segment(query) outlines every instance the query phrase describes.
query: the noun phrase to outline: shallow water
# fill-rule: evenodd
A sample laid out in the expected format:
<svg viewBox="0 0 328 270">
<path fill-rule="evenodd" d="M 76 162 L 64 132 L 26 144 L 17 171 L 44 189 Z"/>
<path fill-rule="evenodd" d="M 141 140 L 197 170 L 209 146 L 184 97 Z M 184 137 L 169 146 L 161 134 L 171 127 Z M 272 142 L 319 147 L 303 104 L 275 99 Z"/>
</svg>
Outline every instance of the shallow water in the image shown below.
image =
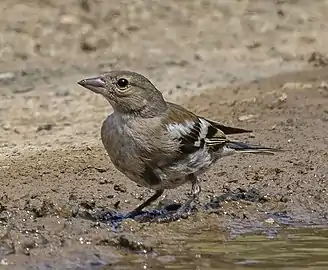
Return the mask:
<svg viewBox="0 0 328 270">
<path fill-rule="evenodd" d="M 278 233 L 266 232 L 261 232 L 254 234 L 239 235 L 228 241 L 223 241 L 219 232 L 209 231 L 197 233 L 193 233 L 189 235 L 182 235 L 178 239 L 174 239 L 160 249 L 156 249 L 156 254 L 141 254 L 129 255 L 122 261 L 116 263 L 108 267 L 108 269 L 203 269 L 311 269 L 328 269 L 328 228 L 309 227 L 305 228 L 280 230 Z"/>
</svg>

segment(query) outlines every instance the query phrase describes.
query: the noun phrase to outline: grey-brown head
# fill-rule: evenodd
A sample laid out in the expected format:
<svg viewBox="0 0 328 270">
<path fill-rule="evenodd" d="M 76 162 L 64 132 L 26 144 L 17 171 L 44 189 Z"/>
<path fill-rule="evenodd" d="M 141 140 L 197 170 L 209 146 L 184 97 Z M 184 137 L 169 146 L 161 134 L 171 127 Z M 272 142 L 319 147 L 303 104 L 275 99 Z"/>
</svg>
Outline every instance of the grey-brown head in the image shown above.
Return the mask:
<svg viewBox="0 0 328 270">
<path fill-rule="evenodd" d="M 114 111 L 126 114 L 140 115 L 146 117 L 152 117 L 166 110 L 166 103 L 163 98 L 162 93 L 146 78 L 142 75 L 131 71 L 112 71 L 96 77 L 80 80 L 78 84 L 96 93 L 103 95 L 113 107 Z"/>
</svg>

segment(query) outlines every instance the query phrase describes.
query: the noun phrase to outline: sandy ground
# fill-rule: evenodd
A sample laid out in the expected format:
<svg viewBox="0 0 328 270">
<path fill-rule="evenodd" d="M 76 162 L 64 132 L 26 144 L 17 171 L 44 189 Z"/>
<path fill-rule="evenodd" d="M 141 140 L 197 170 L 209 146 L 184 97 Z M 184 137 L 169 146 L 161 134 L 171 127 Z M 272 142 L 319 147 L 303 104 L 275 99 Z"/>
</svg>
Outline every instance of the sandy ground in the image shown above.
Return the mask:
<svg viewBox="0 0 328 270">
<path fill-rule="evenodd" d="M 327 178 L 328 172 L 328 40 L 327 31 L 328 1 L 176 1 L 52 0 L 5 0 L 0 2 L 0 138 L 0 263 L 11 269 L 21 269 L 27 261 L 31 268 L 48 265 L 61 269 L 79 264 L 88 269 L 123 260 L 128 253 L 161 251 L 172 239 L 191 231 L 216 230 L 221 233 L 222 239 L 270 224 L 327 224 L 328 212 Z M 122 222 L 119 232 L 111 230 L 111 225 L 97 222 L 83 212 L 101 209 L 128 211 L 152 193 L 135 185 L 114 169 L 100 143 L 100 128 L 102 121 L 111 110 L 107 102 L 100 97 L 81 88 L 76 83 L 79 79 L 113 69 L 129 69 L 146 75 L 164 94 L 167 99 L 181 104 L 198 113 L 225 123 L 254 130 L 253 134 L 237 137 L 250 142 L 286 149 L 286 152 L 272 156 L 236 156 L 225 159 L 203 177 L 202 192 L 197 213 L 186 220 L 169 224 L 148 224 L 129 221 Z M 187 185 L 165 194 L 167 199 L 183 202 L 190 189 Z"/>
</svg>

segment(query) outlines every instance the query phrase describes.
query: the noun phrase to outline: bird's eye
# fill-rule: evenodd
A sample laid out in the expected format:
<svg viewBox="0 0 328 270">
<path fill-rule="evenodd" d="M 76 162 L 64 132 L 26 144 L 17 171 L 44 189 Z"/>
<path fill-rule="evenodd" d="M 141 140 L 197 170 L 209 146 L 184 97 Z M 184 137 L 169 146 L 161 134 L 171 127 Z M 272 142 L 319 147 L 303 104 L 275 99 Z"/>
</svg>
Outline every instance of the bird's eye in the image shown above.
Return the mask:
<svg viewBox="0 0 328 270">
<path fill-rule="evenodd" d="M 121 78 L 117 81 L 117 85 L 121 88 L 126 88 L 127 87 L 129 83 L 127 79 L 123 78 Z"/>
</svg>

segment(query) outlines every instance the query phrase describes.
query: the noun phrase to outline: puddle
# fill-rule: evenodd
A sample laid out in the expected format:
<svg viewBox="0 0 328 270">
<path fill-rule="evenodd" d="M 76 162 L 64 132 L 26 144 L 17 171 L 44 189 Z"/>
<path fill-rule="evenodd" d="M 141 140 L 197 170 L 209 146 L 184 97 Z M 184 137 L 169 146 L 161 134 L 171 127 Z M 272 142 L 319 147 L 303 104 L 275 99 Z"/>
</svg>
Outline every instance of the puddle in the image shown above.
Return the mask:
<svg viewBox="0 0 328 270">
<path fill-rule="evenodd" d="M 110 269 L 219 269 L 328 269 L 328 228 L 311 227 L 311 228 L 290 229 L 282 230 L 274 237 L 270 234 L 264 233 L 242 235 L 228 241 L 222 241 L 222 237 L 216 232 L 208 231 L 183 235 L 167 244 L 163 245 L 160 249 L 156 249 L 156 254 L 142 254 L 128 255 L 122 260 L 113 265 L 107 267 Z"/>
</svg>

